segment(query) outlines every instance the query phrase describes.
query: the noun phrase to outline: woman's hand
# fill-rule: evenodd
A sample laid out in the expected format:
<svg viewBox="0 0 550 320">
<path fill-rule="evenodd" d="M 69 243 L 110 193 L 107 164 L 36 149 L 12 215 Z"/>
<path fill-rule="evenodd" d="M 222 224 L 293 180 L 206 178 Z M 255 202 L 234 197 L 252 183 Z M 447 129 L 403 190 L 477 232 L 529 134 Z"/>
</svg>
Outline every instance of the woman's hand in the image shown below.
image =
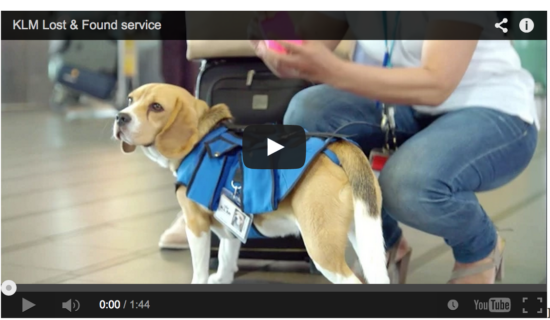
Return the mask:
<svg viewBox="0 0 550 320">
<path fill-rule="evenodd" d="M 268 34 L 264 34 L 261 25 L 262 21 L 267 20 L 265 19 L 273 18 L 276 12 L 262 11 L 257 11 L 248 26 L 248 37 L 258 57 L 262 58 L 267 67 L 277 76 L 283 78 L 288 78 L 289 71 L 282 70 L 278 70 L 277 62 L 270 56 L 265 56 L 264 54 L 268 49 L 265 44 L 266 37 L 276 39 L 279 37 L 276 35 Z"/>
<path fill-rule="evenodd" d="M 332 52 L 320 41 L 305 41 L 300 45 L 287 42 L 282 40 L 277 42 L 286 49 L 286 53 L 278 53 L 266 47 L 265 41 L 252 41 L 256 53 L 276 75 L 282 78 L 298 78 L 307 80 L 318 83 L 326 83 L 338 69 L 340 65 L 343 61 Z"/>
<path fill-rule="evenodd" d="M 273 51 L 268 48 L 264 40 L 252 40 L 251 42 L 253 46 L 257 56 L 262 59 L 268 68 L 276 75 L 281 78 L 299 78 L 296 70 L 285 68 L 281 66 L 279 62 L 279 58 L 282 54 Z"/>
</svg>

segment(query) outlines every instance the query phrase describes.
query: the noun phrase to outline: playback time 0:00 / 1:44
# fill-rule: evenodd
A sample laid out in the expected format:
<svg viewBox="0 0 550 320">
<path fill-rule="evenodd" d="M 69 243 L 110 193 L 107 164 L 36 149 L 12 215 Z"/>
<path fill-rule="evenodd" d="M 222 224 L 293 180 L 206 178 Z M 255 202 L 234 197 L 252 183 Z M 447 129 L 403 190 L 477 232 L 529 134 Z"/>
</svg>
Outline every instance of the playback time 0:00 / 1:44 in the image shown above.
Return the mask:
<svg viewBox="0 0 550 320">
<path fill-rule="evenodd" d="M 126 309 L 127 307 L 133 309 L 149 309 L 150 305 L 150 304 L 149 300 L 141 300 L 137 301 L 133 300 L 127 301 L 129 300 L 125 300 L 122 302 L 119 300 L 110 300 L 106 301 L 104 300 L 100 300 L 99 305 L 100 309 Z"/>
</svg>

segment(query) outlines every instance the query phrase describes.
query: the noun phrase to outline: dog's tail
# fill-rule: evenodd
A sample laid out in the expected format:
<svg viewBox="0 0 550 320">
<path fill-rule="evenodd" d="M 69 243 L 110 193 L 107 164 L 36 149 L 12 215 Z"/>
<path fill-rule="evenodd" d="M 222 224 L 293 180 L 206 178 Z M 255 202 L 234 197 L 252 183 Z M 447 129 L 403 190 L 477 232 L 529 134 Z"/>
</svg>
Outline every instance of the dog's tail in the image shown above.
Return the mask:
<svg viewBox="0 0 550 320">
<path fill-rule="evenodd" d="M 352 244 L 362 266 L 364 275 L 368 283 L 375 284 L 384 284 L 389 283 L 389 279 L 386 267 L 386 259 L 384 239 L 382 231 L 381 210 L 382 197 L 378 181 L 373 171 L 367 158 L 360 148 L 349 142 L 341 140 L 331 144 L 328 148 L 336 154 L 344 171 L 347 174 L 351 187 L 354 204 L 354 227 L 351 228 L 349 238 Z"/>
</svg>

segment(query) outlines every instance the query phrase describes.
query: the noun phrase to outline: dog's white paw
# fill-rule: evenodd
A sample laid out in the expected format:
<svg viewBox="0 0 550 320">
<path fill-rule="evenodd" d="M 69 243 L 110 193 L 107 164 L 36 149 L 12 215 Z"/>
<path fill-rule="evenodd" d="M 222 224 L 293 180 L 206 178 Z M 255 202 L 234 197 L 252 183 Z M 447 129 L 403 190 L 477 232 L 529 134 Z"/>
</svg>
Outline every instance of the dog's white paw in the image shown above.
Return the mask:
<svg viewBox="0 0 550 320">
<path fill-rule="evenodd" d="M 196 279 L 198 278 L 193 278 L 191 282 L 191 284 L 205 284 L 207 283 L 207 279 L 206 278 L 202 279 L 204 278 Z"/>
<path fill-rule="evenodd" d="M 210 275 L 208 279 L 208 284 L 230 284 L 233 282 L 234 278 L 233 274 L 221 273 L 216 272 L 216 273 Z"/>
<path fill-rule="evenodd" d="M 366 281 L 370 284 L 389 284 L 391 283 L 390 278 L 387 273 L 381 273 L 377 275 L 372 275 L 369 277 L 366 278 L 371 280 L 370 281 Z"/>
</svg>

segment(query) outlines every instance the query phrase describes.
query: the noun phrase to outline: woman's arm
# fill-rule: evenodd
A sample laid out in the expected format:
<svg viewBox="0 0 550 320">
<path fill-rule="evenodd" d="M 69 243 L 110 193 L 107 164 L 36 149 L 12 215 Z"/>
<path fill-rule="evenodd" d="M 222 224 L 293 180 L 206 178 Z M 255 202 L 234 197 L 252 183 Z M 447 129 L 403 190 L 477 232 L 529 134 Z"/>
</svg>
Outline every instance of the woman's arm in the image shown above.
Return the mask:
<svg viewBox="0 0 550 320">
<path fill-rule="evenodd" d="M 400 68 L 388 69 L 380 67 L 367 66 L 345 61 L 333 61 L 332 72 L 326 76 L 323 82 L 340 89 L 376 100 L 398 104 L 438 106 L 443 103 L 457 87 L 463 76 L 471 60 L 477 44 L 478 40 L 426 40 L 422 50 L 422 66 L 415 68 Z"/>
<path fill-rule="evenodd" d="M 325 83 L 344 90 L 372 99 L 394 104 L 438 106 L 443 103 L 457 87 L 467 69 L 479 40 L 456 40 L 460 39 L 479 39 L 482 29 L 475 24 L 456 21 L 434 20 L 428 26 L 426 30 L 426 39 L 450 39 L 448 40 L 425 40 L 421 54 L 422 58 L 420 66 L 415 68 L 402 68 L 388 69 L 380 67 L 367 66 L 341 60 L 325 47 L 314 41 L 306 41 L 302 46 L 281 42 L 288 52 L 286 55 L 276 54 L 267 50 L 261 52 L 264 58 L 269 59 L 277 70 L 295 70 L 286 74 L 287 77 L 302 78 L 319 83 Z"/>
</svg>

